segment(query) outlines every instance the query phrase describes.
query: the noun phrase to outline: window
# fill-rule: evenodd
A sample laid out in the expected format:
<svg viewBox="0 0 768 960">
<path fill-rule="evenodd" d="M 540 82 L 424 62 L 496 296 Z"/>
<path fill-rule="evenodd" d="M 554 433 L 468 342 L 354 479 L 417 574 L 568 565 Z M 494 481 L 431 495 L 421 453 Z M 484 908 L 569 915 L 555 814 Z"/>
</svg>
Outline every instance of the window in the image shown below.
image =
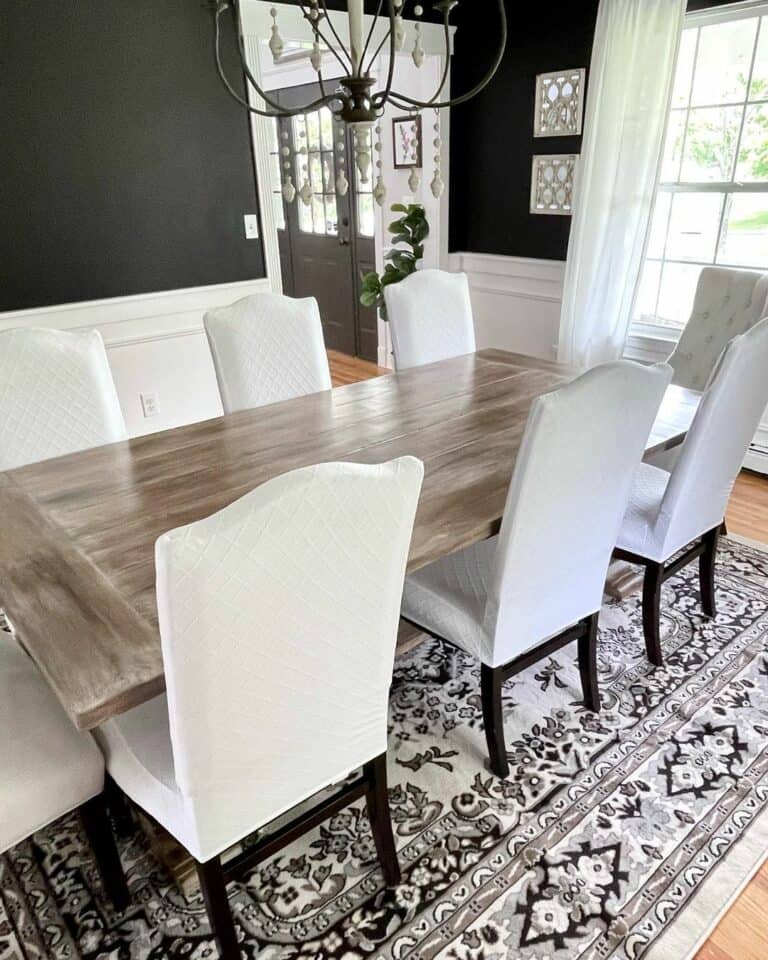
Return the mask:
<svg viewBox="0 0 768 960">
<path fill-rule="evenodd" d="M 269 124 L 269 132 L 270 142 L 269 146 L 270 162 L 270 174 L 274 214 L 277 229 L 285 230 L 285 217 L 282 193 L 281 160 L 278 136 L 278 122 L 276 118 L 272 118 Z"/>
<path fill-rule="evenodd" d="M 308 176 L 313 192 L 310 206 L 297 197 L 300 232 L 332 236 L 338 235 L 338 219 L 335 182 L 336 178 L 334 154 L 333 115 L 326 106 L 319 110 L 294 117 L 292 121 L 294 142 L 296 151 L 296 176 L 294 181 L 299 191 Z"/>
<path fill-rule="evenodd" d="M 699 273 L 704 265 L 768 269 L 768 3 L 744 11 L 689 17 L 681 39 L 657 197 L 634 312 L 634 322 L 663 326 L 672 334 L 683 328 L 689 317 Z"/>
</svg>

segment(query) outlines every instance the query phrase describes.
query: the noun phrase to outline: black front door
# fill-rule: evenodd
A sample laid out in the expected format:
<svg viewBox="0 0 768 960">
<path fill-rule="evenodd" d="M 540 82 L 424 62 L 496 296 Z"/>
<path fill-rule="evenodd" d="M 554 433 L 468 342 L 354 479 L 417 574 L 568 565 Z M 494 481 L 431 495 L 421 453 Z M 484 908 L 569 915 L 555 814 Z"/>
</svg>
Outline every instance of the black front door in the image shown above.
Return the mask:
<svg viewBox="0 0 768 960">
<path fill-rule="evenodd" d="M 296 297 L 315 296 L 319 305 L 327 348 L 377 361 L 378 335 L 375 310 L 359 305 L 360 274 L 375 269 L 372 183 L 362 184 L 357 179 L 351 149 L 351 135 L 345 125 L 335 120 L 328 107 L 278 121 L 276 143 L 282 180 L 286 172 L 282 165 L 288 160 L 297 194 L 292 204 L 283 203 L 283 216 L 277 218 L 284 293 Z M 272 92 L 270 96 L 284 106 L 295 107 L 315 99 L 320 92 L 315 84 Z M 313 189 L 311 201 L 307 205 L 299 195 L 306 178 Z M 337 190 L 337 177 L 343 169 L 349 186 L 344 195 Z"/>
</svg>

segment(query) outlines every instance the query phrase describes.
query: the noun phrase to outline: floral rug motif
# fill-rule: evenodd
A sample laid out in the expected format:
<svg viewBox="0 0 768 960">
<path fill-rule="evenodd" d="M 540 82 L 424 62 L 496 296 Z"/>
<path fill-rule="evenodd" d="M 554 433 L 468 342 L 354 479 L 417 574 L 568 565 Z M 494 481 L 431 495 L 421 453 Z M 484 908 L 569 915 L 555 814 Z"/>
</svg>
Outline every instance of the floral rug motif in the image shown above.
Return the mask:
<svg viewBox="0 0 768 960">
<path fill-rule="evenodd" d="M 718 616 L 712 622 L 701 615 L 694 565 L 666 583 L 663 598 L 664 668 L 654 669 L 645 658 L 639 598 L 605 602 L 600 627 L 601 714 L 591 714 L 581 705 L 575 643 L 506 683 L 504 709 L 510 777 L 501 781 L 487 770 L 477 662 L 447 645 L 429 639 L 397 661 L 391 696 L 389 769 L 392 813 L 404 881 L 394 891 L 383 888 L 368 822 L 361 803 L 345 810 L 229 888 L 245 957 L 263 960 L 357 960 L 495 960 L 612 960 L 643 957 L 685 910 L 693 910 L 702 935 L 728 900 L 701 891 L 701 885 L 749 832 L 768 804 L 768 554 L 728 539 L 720 549 L 717 577 Z M 0 959 L 159 960 L 216 956 L 200 899 L 186 901 L 155 861 L 139 830 L 120 849 L 133 895 L 133 906 L 117 916 L 105 903 L 76 819 L 70 816 L 0 857 Z"/>
</svg>

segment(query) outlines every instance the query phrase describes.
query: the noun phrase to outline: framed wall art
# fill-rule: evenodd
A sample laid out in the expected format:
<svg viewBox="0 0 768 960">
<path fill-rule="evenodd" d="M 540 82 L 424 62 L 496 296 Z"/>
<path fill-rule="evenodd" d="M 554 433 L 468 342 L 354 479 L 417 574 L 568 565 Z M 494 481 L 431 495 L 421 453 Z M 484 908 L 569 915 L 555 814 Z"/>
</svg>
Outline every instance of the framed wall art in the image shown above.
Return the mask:
<svg viewBox="0 0 768 960">
<path fill-rule="evenodd" d="M 422 168 L 422 124 L 420 115 L 399 117 L 392 120 L 393 130 L 394 160 L 394 168 L 399 169 Z"/>
</svg>

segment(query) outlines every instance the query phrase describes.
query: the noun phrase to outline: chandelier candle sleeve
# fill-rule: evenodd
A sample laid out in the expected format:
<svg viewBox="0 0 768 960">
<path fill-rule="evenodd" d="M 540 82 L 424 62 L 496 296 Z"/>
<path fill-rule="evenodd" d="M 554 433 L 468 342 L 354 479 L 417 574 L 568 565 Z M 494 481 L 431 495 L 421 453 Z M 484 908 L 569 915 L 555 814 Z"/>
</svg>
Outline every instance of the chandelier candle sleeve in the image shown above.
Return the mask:
<svg viewBox="0 0 768 960">
<path fill-rule="evenodd" d="M 349 0 L 348 18 L 350 38 L 350 50 L 353 74 L 360 75 L 362 66 L 362 57 L 364 45 L 364 15 L 363 0 Z"/>
</svg>

